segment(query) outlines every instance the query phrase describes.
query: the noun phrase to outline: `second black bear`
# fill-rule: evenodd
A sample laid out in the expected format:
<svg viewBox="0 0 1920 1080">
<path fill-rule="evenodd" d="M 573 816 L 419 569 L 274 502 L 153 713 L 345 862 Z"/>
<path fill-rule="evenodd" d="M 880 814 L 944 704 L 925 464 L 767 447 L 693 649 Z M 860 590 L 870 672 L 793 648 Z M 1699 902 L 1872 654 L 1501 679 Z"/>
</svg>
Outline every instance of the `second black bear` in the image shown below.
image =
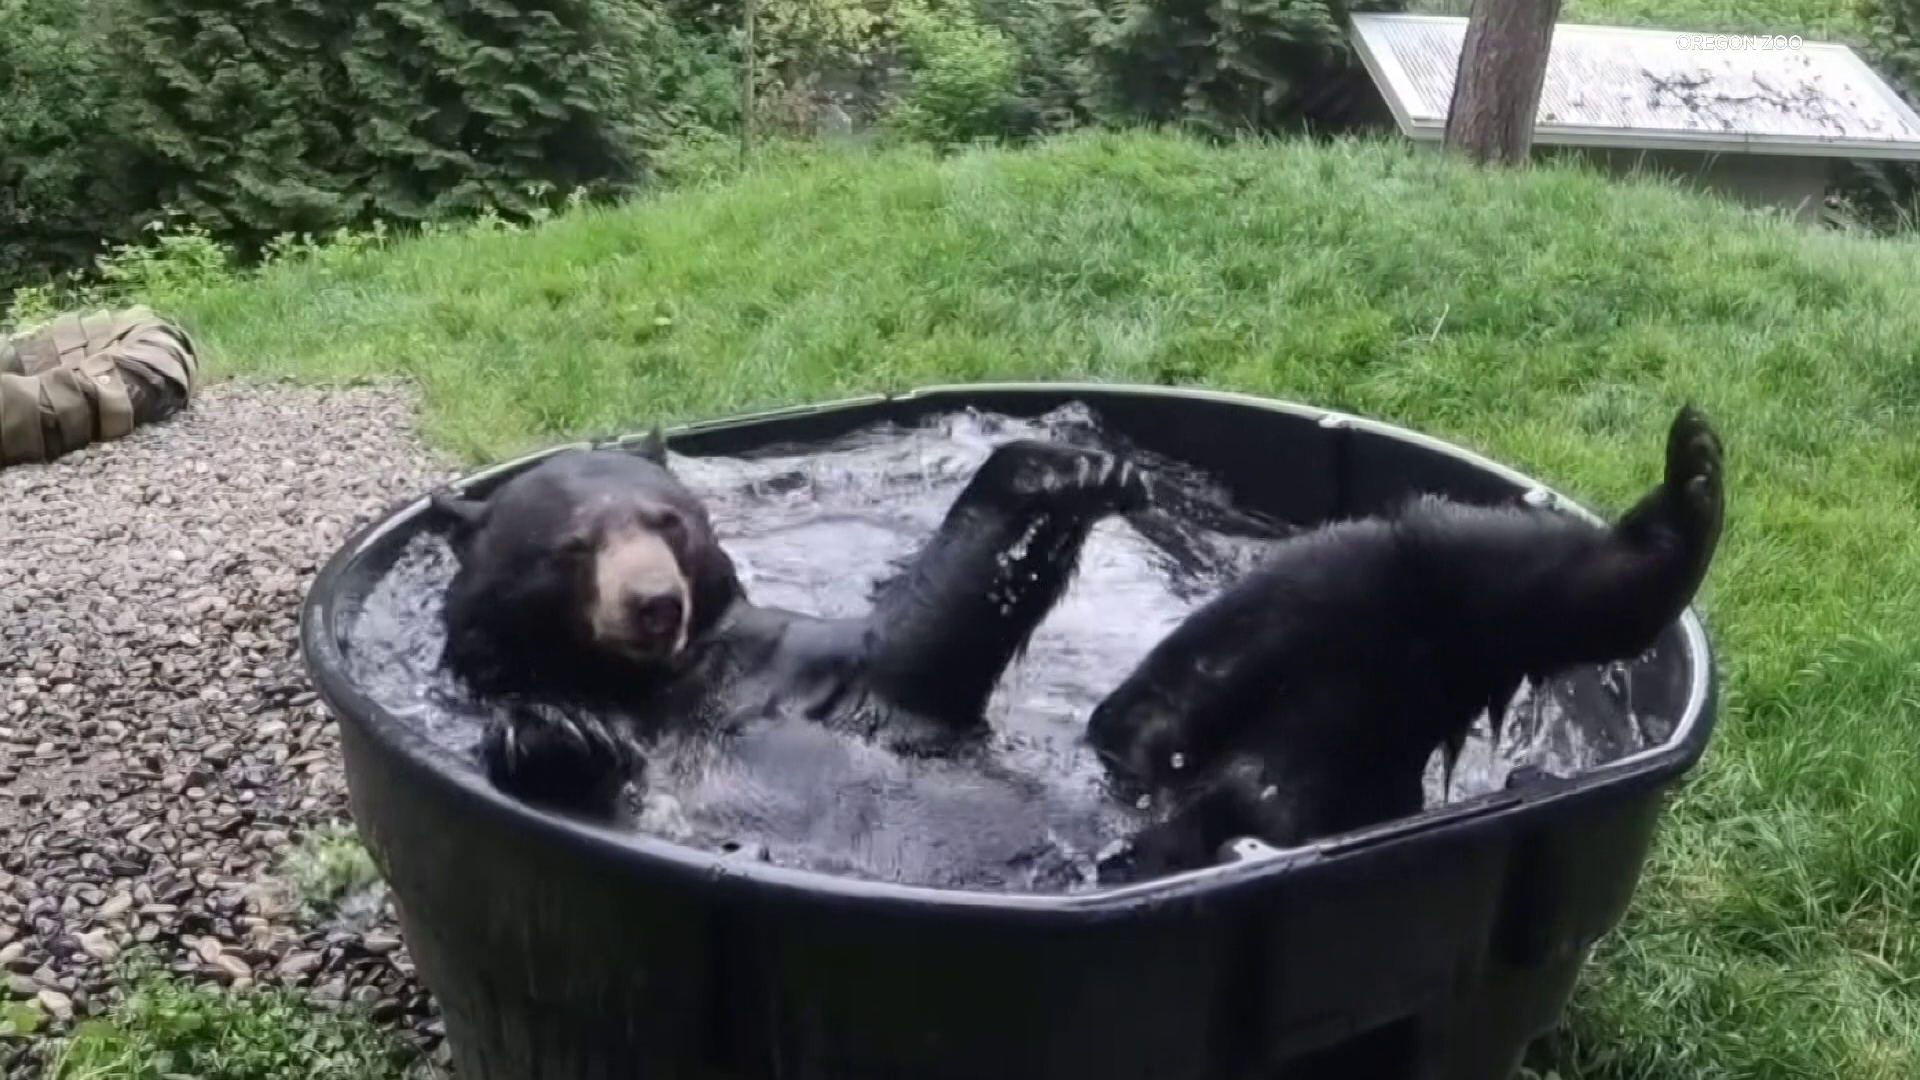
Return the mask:
<svg viewBox="0 0 1920 1080">
<path fill-rule="evenodd" d="M 819 820 L 871 817 L 890 802 L 877 796 L 862 810 L 854 787 L 902 787 L 924 803 L 922 872 L 943 848 L 961 864 L 953 844 L 1000 845 L 1016 857 L 1015 833 L 1035 837 L 1029 848 L 1045 847 L 1046 812 L 1030 782 L 954 753 L 987 732 L 984 710 L 997 682 L 1070 583 L 1084 539 L 1100 519 L 1145 505 L 1145 480 L 1132 463 L 1102 451 L 1024 440 L 998 446 L 972 476 L 935 533 L 899 575 L 882 585 L 866 617 L 834 620 L 752 604 L 697 497 L 666 467 L 664 448 L 562 453 L 507 481 L 485 501 L 439 495 L 433 504 L 450 525 L 458 567 L 445 595 L 445 665 L 484 696 L 504 705 L 481 743 L 485 769 L 499 787 L 528 801 L 602 819 L 617 813 L 622 786 L 655 770 L 667 789 L 707 791 L 724 784 L 745 832 L 774 817 L 796 833 L 823 828 Z M 915 758 L 947 773 L 903 775 Z M 816 790 L 793 792 L 795 777 L 819 776 Z M 862 832 L 858 844 L 890 842 Z"/>
<path fill-rule="evenodd" d="M 1162 821 L 1136 838 L 1127 875 L 1149 877 L 1209 864 L 1227 841 L 1249 836 L 1282 847 L 1415 814 L 1423 808 L 1423 768 L 1437 746 L 1452 760 L 1482 709 L 1497 727 L 1523 680 L 1538 681 L 1570 667 L 1632 658 L 1646 651 L 1691 602 L 1714 556 L 1723 523 L 1722 446 L 1706 418 L 1689 405 L 1669 425 L 1663 481 L 1608 528 L 1544 508 L 1469 506 L 1427 496 L 1390 516 L 1336 523 L 1282 542 L 1266 564 L 1197 610 L 1163 640 L 1091 714 L 1087 736 L 1126 793 L 1151 795 Z"/>
</svg>

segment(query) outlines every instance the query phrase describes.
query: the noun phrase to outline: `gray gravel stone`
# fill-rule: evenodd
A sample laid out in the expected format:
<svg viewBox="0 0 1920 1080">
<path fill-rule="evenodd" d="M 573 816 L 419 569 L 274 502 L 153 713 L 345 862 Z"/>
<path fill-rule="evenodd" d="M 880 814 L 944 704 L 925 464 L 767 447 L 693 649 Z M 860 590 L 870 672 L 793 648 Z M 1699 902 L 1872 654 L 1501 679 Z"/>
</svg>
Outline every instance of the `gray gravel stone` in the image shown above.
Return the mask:
<svg viewBox="0 0 1920 1080">
<path fill-rule="evenodd" d="M 300 986 L 319 1002 L 364 1001 L 434 1051 L 441 1031 L 382 897 L 348 929 L 304 920 L 298 908 L 257 887 L 300 832 L 347 815 L 335 730 L 299 665 L 296 637 L 299 606 L 315 571 L 354 528 L 460 471 L 415 438 L 416 394 L 397 384 L 330 390 L 224 383 L 207 387 L 179 418 L 47 464 L 0 469 L 0 971 L 0 993 L 39 1001 L 57 1031 L 115 1000 L 111 965 L 130 945 L 147 945 L 175 972 L 221 984 Z M 41 1065 L 18 1057 L 4 1066 L 9 1077 L 37 1076 Z"/>
</svg>

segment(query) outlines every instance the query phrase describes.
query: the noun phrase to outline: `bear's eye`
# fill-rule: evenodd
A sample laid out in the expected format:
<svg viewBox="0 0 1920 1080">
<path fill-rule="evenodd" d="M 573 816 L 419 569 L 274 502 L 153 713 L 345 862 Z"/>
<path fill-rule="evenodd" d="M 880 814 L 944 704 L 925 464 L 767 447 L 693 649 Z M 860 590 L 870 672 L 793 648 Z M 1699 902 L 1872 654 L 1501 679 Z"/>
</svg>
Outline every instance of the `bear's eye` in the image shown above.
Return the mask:
<svg viewBox="0 0 1920 1080">
<path fill-rule="evenodd" d="M 659 511 L 651 523 L 653 530 L 677 553 L 685 553 L 688 532 L 685 519 L 677 510 L 667 508 Z"/>
<path fill-rule="evenodd" d="M 593 548 L 593 540 L 590 535 L 583 532 L 570 534 L 562 538 L 559 547 L 560 553 L 568 557 L 582 557 L 590 554 Z"/>
</svg>

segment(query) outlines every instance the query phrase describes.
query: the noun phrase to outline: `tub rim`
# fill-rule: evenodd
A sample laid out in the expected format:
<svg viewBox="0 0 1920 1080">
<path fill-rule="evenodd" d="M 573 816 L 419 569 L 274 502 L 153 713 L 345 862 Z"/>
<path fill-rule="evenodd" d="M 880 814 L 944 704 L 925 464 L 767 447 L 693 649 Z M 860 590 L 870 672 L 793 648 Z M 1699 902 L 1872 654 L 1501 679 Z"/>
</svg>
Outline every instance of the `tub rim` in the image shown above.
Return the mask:
<svg viewBox="0 0 1920 1080">
<path fill-rule="evenodd" d="M 1328 868 L 1405 849 L 1423 836 L 1492 824 L 1525 807 L 1563 807 L 1638 781 L 1668 779 L 1688 772 L 1703 755 L 1713 726 L 1717 691 L 1713 650 L 1694 604 L 1676 622 L 1683 654 L 1690 660 L 1684 709 L 1667 740 L 1591 769 L 1515 789 L 1482 793 L 1415 816 L 1282 849 L 1247 841 L 1231 861 L 1142 882 L 1069 894 L 995 892 L 879 882 L 749 861 L 528 806 L 495 789 L 483 775 L 364 694 L 346 674 L 345 656 L 334 630 L 341 588 L 382 540 L 411 526 L 428 508 L 431 491 L 388 508 L 345 539 L 319 570 L 302 601 L 298 633 L 302 659 L 319 697 L 342 727 L 355 726 L 413 782 L 437 785 L 483 828 L 508 830 L 569 849 L 581 858 L 611 860 L 633 873 L 702 878 L 723 891 L 769 892 L 788 900 L 1048 919 L 1117 916 L 1176 903 L 1210 900 L 1218 893 L 1312 866 Z M 927 384 L 903 392 L 867 394 L 688 422 L 661 429 L 667 439 L 751 423 L 944 397 L 965 408 L 970 397 L 999 393 L 1201 400 L 1285 414 L 1390 438 L 1477 468 L 1513 485 L 1530 501 L 1550 504 L 1597 522 L 1600 516 L 1529 475 L 1457 444 L 1395 424 L 1312 405 L 1213 388 L 1085 381 L 1001 381 Z M 644 433 L 555 444 L 463 474 L 445 487 L 463 491 L 567 451 L 632 445 Z"/>
</svg>

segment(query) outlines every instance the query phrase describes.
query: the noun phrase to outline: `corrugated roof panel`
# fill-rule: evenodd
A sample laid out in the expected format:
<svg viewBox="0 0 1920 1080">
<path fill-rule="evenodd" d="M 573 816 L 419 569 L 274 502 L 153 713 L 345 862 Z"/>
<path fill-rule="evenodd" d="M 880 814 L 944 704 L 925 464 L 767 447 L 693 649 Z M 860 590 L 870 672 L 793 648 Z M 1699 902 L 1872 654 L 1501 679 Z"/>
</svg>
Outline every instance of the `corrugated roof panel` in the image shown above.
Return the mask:
<svg viewBox="0 0 1920 1080">
<path fill-rule="evenodd" d="M 1555 29 L 1535 138 L 1542 144 L 1687 148 L 1714 151 L 1920 159 L 1920 117 L 1847 46 L 1763 36 L 1698 35 L 1676 31 L 1563 24 Z M 1355 45 L 1406 134 L 1423 139 L 1441 138 L 1466 26 L 1464 17 L 1360 12 L 1353 16 Z"/>
</svg>

